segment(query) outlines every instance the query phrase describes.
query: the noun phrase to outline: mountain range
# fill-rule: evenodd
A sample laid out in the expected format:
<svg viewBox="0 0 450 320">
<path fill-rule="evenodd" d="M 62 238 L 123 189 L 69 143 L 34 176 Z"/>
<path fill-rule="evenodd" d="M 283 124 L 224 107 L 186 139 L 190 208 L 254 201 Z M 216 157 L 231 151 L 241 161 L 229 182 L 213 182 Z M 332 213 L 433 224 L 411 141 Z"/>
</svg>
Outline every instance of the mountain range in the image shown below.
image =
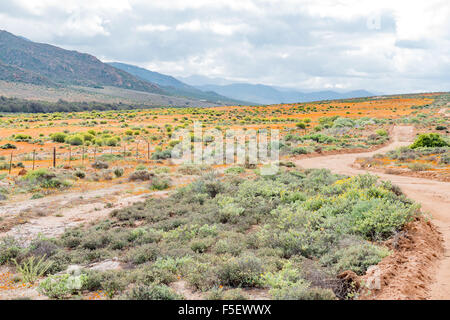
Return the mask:
<svg viewBox="0 0 450 320">
<path fill-rule="evenodd" d="M 291 88 L 271 86 L 260 84 L 240 83 L 221 78 L 213 78 L 197 75 L 190 75 L 192 76 L 178 78 L 183 82 L 202 90 L 214 91 L 219 94 L 235 99 L 246 101 L 251 101 L 255 103 L 266 104 L 305 102 L 324 100 L 330 100 L 354 98 L 373 96 L 377 94 L 363 90 L 357 90 L 345 92 L 341 91 L 324 90 L 316 91 L 299 91 Z"/>
<path fill-rule="evenodd" d="M 232 83 L 234 84 L 222 85 L 207 85 L 197 86 L 198 89 L 216 92 L 220 94 L 234 99 L 246 101 L 253 101 L 254 103 L 267 104 L 289 103 L 302 102 L 307 102 L 323 100 L 332 100 L 364 97 L 373 96 L 373 93 L 363 90 L 358 90 L 347 92 L 325 91 L 303 92 L 285 88 L 280 89 L 275 87 L 260 84 Z"/>
<path fill-rule="evenodd" d="M 155 83 L 170 95 L 186 97 L 209 101 L 214 101 L 220 103 L 245 104 L 250 103 L 243 100 L 232 98 L 218 94 L 212 90 L 202 90 L 187 84 L 173 77 L 132 65 L 118 62 L 112 62 L 108 64 L 118 69 L 122 70 L 148 82 Z"/>
<path fill-rule="evenodd" d="M 22 37 L 0 30 L 0 80 L 8 82 L 18 82 L 40 86 L 53 87 L 66 87 L 76 86 L 98 90 L 106 89 L 102 92 L 111 95 L 116 94 L 118 99 L 130 95 L 122 90 L 127 90 L 136 96 L 141 92 L 147 93 L 141 102 L 153 105 L 164 102 L 168 105 L 202 105 L 271 104 L 341 99 L 372 96 L 373 94 L 364 90 L 345 92 L 326 91 L 308 92 L 259 84 L 237 83 L 228 80 L 216 78 L 209 78 L 197 75 L 178 79 L 172 76 L 163 74 L 128 64 L 116 62 L 104 63 L 92 55 L 64 49 L 52 45 L 34 42 Z M 120 88 L 121 90 L 110 88 Z"/>
</svg>

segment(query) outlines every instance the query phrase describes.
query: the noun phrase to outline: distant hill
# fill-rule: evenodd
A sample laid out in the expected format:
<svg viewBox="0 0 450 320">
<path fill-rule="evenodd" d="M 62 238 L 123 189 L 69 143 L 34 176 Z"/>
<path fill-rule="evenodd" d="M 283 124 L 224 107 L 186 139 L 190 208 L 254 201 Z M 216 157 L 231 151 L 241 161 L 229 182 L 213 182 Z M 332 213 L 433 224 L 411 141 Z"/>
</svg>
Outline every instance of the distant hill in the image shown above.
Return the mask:
<svg viewBox="0 0 450 320">
<path fill-rule="evenodd" d="M 210 77 L 199 75 L 189 75 L 191 76 L 181 77 L 176 77 L 180 80 L 189 85 L 197 87 L 205 85 L 221 85 L 219 86 L 227 85 L 235 83 L 237 83 L 237 81 L 228 80 L 228 79 L 214 77 Z"/>
<path fill-rule="evenodd" d="M 201 90 L 185 83 L 171 76 L 148 70 L 137 66 L 116 62 L 107 63 L 118 69 L 122 70 L 139 78 L 156 84 L 162 88 L 166 92 L 172 95 L 205 100 L 220 103 L 243 104 L 248 104 L 248 102 L 242 101 L 221 95 L 218 94 L 212 90 Z"/>
<path fill-rule="evenodd" d="M 91 55 L 63 49 L 51 45 L 34 42 L 20 36 L 16 36 L 6 31 L 0 30 L 0 81 L 7 83 L 21 83 L 32 86 L 59 88 L 65 87 L 69 90 L 77 90 L 81 92 L 85 89 L 89 89 L 90 96 L 96 95 L 93 100 L 134 101 L 147 105 L 160 105 L 179 106 L 186 105 L 199 106 L 249 104 L 268 104 L 302 102 L 353 98 L 373 96 L 372 93 L 362 90 L 343 93 L 332 91 L 302 92 L 291 89 L 274 87 L 265 85 L 242 83 L 232 83 L 228 80 L 217 78 L 212 79 L 202 76 L 190 76 L 181 81 L 173 77 L 134 66 L 121 63 L 104 63 L 95 57 Z M 43 96 L 47 96 L 51 91 L 35 88 L 35 92 L 42 92 Z M 119 91 L 125 89 L 130 92 Z M 139 92 L 147 94 L 142 96 Z"/>
<path fill-rule="evenodd" d="M 198 89 L 217 92 L 219 94 L 235 99 L 247 101 L 254 101 L 255 103 L 266 104 L 288 103 L 317 101 L 322 100 L 332 100 L 354 98 L 373 96 L 373 93 L 363 90 L 352 91 L 343 93 L 332 91 L 302 92 L 289 89 L 285 89 L 281 90 L 271 86 L 257 84 L 235 83 L 236 84 L 222 85 L 205 85 L 197 86 Z"/>
<path fill-rule="evenodd" d="M 165 92 L 156 85 L 138 78 L 124 71 L 103 63 L 95 57 L 91 55 L 63 49 L 51 45 L 33 42 L 5 31 L 0 31 L 0 80 L 29 83 L 40 85 L 76 85 L 92 87 L 111 86 L 153 93 L 164 94 Z"/>
</svg>

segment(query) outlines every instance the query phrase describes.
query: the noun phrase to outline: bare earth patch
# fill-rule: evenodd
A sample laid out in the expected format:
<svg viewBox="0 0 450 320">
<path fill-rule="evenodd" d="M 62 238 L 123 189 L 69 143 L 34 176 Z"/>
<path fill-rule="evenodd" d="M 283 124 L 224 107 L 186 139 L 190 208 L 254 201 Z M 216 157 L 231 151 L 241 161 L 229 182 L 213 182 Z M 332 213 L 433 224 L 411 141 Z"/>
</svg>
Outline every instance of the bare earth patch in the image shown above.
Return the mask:
<svg viewBox="0 0 450 320">
<path fill-rule="evenodd" d="M 397 236 L 385 243 L 393 250 L 393 254 L 385 258 L 377 265 L 378 269 L 377 271 L 380 281 L 380 289 L 371 291 L 367 290 L 361 295 L 360 299 L 367 300 L 409 300 L 426 299 L 430 297 L 430 293 L 428 289 L 429 285 L 434 279 L 434 274 L 438 259 L 443 256 L 444 250 L 442 243 L 442 236 L 435 226 L 423 218 L 421 218 L 411 223 Z M 360 279 L 367 284 L 375 274 L 374 268 Z"/>
</svg>

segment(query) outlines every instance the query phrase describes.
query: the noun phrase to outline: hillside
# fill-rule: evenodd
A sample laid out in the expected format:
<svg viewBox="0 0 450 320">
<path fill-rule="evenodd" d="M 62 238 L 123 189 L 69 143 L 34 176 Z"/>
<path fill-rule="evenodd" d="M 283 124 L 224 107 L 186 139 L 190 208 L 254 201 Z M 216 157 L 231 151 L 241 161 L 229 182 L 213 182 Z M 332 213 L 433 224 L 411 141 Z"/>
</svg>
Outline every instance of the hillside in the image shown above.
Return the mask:
<svg viewBox="0 0 450 320">
<path fill-rule="evenodd" d="M 0 80 L 28 83 L 42 85 L 77 85 L 94 87 L 105 86 L 111 86 L 148 92 L 162 94 L 165 92 L 156 85 L 135 77 L 123 71 L 102 62 L 95 57 L 91 55 L 63 49 L 47 44 L 36 43 L 14 35 L 5 31 L 0 31 Z"/>
<path fill-rule="evenodd" d="M 185 98 L 152 93 L 109 86 L 105 86 L 100 88 L 80 86 L 51 86 L 37 85 L 29 83 L 5 81 L 0 80 L 0 100 L 2 97 L 9 98 L 16 98 L 39 103 L 44 102 L 54 103 L 60 101 L 81 103 L 81 105 L 86 103 L 90 105 L 93 103 L 108 104 L 119 104 L 143 107 L 161 107 L 165 106 L 176 107 L 186 107 L 190 106 L 197 107 L 212 107 L 219 104 L 209 102 Z M 13 112 L 20 112 L 16 107 Z M 26 108 L 22 109 L 25 113 Z M 28 104 L 26 101 L 22 104 Z M 0 107 L 4 112 L 6 110 Z M 68 109 L 64 106 L 64 110 Z"/>
<path fill-rule="evenodd" d="M 116 68 L 124 71 L 146 81 L 157 84 L 159 86 L 166 92 L 172 95 L 205 100 L 219 103 L 248 104 L 248 102 L 242 101 L 239 99 L 232 99 L 226 96 L 217 94 L 218 93 L 208 90 L 204 91 L 182 82 L 171 76 L 152 71 L 139 67 L 127 64 L 114 62 L 108 64 Z"/>
</svg>

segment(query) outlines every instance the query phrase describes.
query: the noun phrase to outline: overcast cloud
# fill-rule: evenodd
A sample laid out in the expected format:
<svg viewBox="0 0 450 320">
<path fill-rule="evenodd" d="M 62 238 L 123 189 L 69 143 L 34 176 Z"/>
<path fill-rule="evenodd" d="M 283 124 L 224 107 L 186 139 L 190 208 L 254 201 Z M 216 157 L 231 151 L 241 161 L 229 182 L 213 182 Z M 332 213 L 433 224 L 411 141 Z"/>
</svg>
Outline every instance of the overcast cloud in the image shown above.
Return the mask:
<svg viewBox="0 0 450 320">
<path fill-rule="evenodd" d="M 384 93 L 450 90 L 450 2 L 446 0 L 439 1 L 359 0 L 338 1 L 288 0 L 189 0 L 11 0 L 0 2 L 0 28 L 33 40 L 93 54 L 104 61 L 116 61 L 134 64 L 156 71 L 176 76 L 200 75 L 254 83 L 293 87 L 300 89 L 365 89 Z"/>
</svg>

